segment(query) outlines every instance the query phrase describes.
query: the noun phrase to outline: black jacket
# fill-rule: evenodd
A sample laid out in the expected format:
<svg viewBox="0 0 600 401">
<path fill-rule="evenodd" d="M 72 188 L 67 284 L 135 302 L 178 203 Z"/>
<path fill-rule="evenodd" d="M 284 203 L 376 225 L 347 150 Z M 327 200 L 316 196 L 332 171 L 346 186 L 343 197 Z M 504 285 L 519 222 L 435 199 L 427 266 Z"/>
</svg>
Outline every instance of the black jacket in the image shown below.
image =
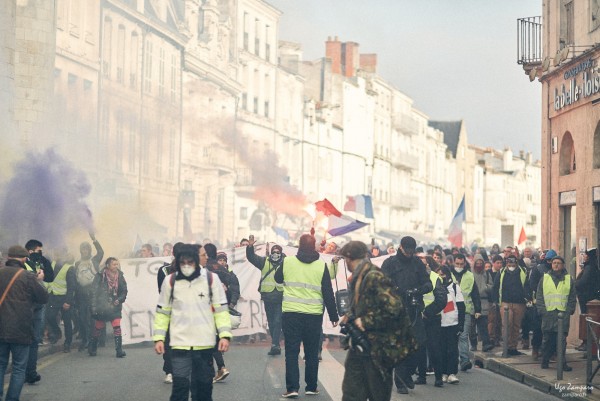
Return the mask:
<svg viewBox="0 0 600 401">
<path fill-rule="evenodd" d="M 600 271 L 596 265 L 596 261 L 590 261 L 586 263 L 581 271 L 577 276 L 575 283 L 575 288 L 581 303 L 585 304 L 591 300 L 597 298 L 600 281 Z"/>
<path fill-rule="evenodd" d="M 494 302 L 498 303 L 502 302 L 520 304 L 524 304 L 531 300 L 530 281 L 527 277 L 524 286 L 521 280 L 521 271 L 523 268 L 517 266 L 515 270 L 512 272 L 505 268 L 497 274 L 494 280 L 494 286 L 493 290 L 494 298 Z M 502 271 L 504 271 L 504 278 L 502 283 L 500 282 L 502 277 Z M 500 284 L 502 284 L 502 293 L 500 293 Z"/>
<path fill-rule="evenodd" d="M 423 294 L 433 291 L 433 286 L 430 280 L 424 264 L 415 256 L 409 257 L 405 256 L 402 252 L 398 252 L 395 256 L 389 258 L 384 261 L 381 268 L 382 272 L 391 279 L 395 286 L 398 294 L 403 297 L 403 300 L 408 309 L 410 309 L 410 300 L 407 294 L 408 290 L 417 289 L 416 296 L 419 303 L 419 310 L 422 311 L 424 307 L 423 298 Z"/>
<path fill-rule="evenodd" d="M 121 270 L 118 270 L 118 289 L 117 294 L 111 294 L 108 288 L 108 284 L 103 270 L 95 276 L 94 281 L 92 285 L 93 289 L 93 293 L 91 309 L 93 317 L 97 320 L 103 320 L 107 321 L 122 317 L 121 313 L 122 309 L 122 305 L 125 301 L 128 293 L 127 286 L 124 276 Z M 114 305 L 115 300 L 119 301 L 118 305 Z M 107 308 L 107 304 L 113 305 Z"/>
<path fill-rule="evenodd" d="M 25 344 L 23 345 L 31 344 L 33 340 L 33 309 L 35 304 L 45 304 L 48 300 L 48 293 L 45 287 L 41 285 L 34 274 L 28 271 L 23 271 L 10 288 L 0 308 L 0 341 L 6 343 Z M 5 267 L 0 267 L 0 298 L 14 275 L 25 267 L 18 260 L 10 259 L 6 262 Z"/>
<path fill-rule="evenodd" d="M 233 306 L 237 305 L 238 301 L 240 297 L 240 288 L 239 281 L 236 275 L 223 266 L 219 265 L 215 259 L 208 259 L 206 266 L 210 271 L 218 275 L 221 282 L 225 285 L 226 289 L 226 294 L 227 300 L 229 305 Z"/>
</svg>

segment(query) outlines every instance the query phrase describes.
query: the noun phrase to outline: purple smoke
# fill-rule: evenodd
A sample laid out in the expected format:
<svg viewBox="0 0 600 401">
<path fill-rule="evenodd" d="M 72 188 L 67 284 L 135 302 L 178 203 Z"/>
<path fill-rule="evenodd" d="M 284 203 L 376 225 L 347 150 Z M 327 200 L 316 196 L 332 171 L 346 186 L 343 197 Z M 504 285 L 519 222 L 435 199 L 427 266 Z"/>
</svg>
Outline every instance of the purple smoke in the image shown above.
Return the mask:
<svg viewBox="0 0 600 401">
<path fill-rule="evenodd" d="M 53 248 L 64 245 L 66 236 L 69 231 L 79 228 L 93 231 L 94 227 L 90 210 L 84 201 L 91 189 L 88 179 L 83 172 L 78 170 L 68 161 L 58 154 L 52 148 L 42 153 L 28 152 L 24 158 L 14 166 L 14 175 L 4 188 L 5 192 L 0 207 L 0 224 L 2 228 L 4 240 L 9 244 L 23 244 L 29 239 L 34 238 L 43 242 L 45 247 Z"/>
</svg>

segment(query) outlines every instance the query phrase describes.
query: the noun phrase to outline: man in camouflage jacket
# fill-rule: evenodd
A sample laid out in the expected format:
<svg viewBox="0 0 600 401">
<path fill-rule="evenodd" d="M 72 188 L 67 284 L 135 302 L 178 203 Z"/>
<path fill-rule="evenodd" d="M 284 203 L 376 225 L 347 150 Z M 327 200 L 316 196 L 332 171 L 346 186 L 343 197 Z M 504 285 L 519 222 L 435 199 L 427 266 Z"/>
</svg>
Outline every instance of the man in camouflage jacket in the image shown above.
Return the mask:
<svg viewBox="0 0 600 401">
<path fill-rule="evenodd" d="M 416 350 L 417 343 L 413 335 L 408 317 L 400 296 L 396 292 L 390 279 L 384 276 L 380 269 L 367 259 L 368 249 L 364 243 L 357 241 L 351 241 L 343 247 L 340 253 L 349 269 L 353 273 L 349 286 L 351 298 L 350 309 L 342 319 L 343 324 L 353 324 L 368 341 L 370 352 L 359 350 L 354 340 L 350 339 L 350 348 L 345 363 L 345 373 L 342 386 L 343 394 L 342 401 L 379 401 L 390 400 L 393 383 L 392 373 L 394 366 Z"/>
</svg>

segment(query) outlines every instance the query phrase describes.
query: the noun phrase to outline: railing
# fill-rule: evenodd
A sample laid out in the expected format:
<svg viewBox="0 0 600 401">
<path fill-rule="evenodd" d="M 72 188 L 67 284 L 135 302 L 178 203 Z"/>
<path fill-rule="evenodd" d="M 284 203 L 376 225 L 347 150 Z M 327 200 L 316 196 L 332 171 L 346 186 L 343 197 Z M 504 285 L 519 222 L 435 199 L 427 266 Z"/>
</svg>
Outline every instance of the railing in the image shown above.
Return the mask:
<svg viewBox="0 0 600 401">
<path fill-rule="evenodd" d="M 541 63 L 542 59 L 542 29 L 541 16 L 522 18 L 517 20 L 517 48 L 518 56 L 517 63 L 520 64 Z"/>
<path fill-rule="evenodd" d="M 400 131 L 408 135 L 417 135 L 419 132 L 419 125 L 416 119 L 410 115 L 405 113 L 398 113 L 394 116 L 393 121 L 394 127 Z"/>
<path fill-rule="evenodd" d="M 414 170 L 418 168 L 418 159 L 417 157 L 406 152 L 401 151 L 397 150 L 392 153 L 393 160 L 392 158 L 392 163 L 395 167 L 400 168 L 407 170 Z"/>
</svg>

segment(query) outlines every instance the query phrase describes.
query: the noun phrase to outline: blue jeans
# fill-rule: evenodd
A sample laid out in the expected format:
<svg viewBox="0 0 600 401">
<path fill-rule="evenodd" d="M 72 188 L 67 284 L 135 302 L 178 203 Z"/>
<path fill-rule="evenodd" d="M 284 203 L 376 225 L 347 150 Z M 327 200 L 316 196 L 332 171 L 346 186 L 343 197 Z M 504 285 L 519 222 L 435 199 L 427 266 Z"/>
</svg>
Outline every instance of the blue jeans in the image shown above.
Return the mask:
<svg viewBox="0 0 600 401">
<path fill-rule="evenodd" d="M 469 342 L 469 334 L 471 327 L 471 323 L 472 315 L 465 313 L 465 319 L 463 331 L 459 337 L 459 341 L 458 345 L 459 351 L 459 359 L 461 365 L 465 364 L 470 361 Z"/>
<path fill-rule="evenodd" d="M 26 378 L 34 378 L 37 374 L 37 368 L 38 350 L 39 344 L 42 340 L 43 336 L 45 320 L 45 304 L 40 309 L 34 310 L 33 317 L 33 341 L 29 347 L 29 353 L 26 371 Z"/>
<path fill-rule="evenodd" d="M 8 366 L 9 354 L 12 354 L 12 373 L 5 401 L 18 401 L 23 386 L 25 381 L 25 371 L 26 369 L 30 346 L 28 345 L 10 343 L 0 342 L 0 400 L 2 399 L 4 384 L 4 376 Z"/>
<path fill-rule="evenodd" d="M 282 301 L 267 301 L 263 300 L 271 337 L 272 337 L 272 346 L 280 346 L 280 338 L 282 330 Z"/>
</svg>

